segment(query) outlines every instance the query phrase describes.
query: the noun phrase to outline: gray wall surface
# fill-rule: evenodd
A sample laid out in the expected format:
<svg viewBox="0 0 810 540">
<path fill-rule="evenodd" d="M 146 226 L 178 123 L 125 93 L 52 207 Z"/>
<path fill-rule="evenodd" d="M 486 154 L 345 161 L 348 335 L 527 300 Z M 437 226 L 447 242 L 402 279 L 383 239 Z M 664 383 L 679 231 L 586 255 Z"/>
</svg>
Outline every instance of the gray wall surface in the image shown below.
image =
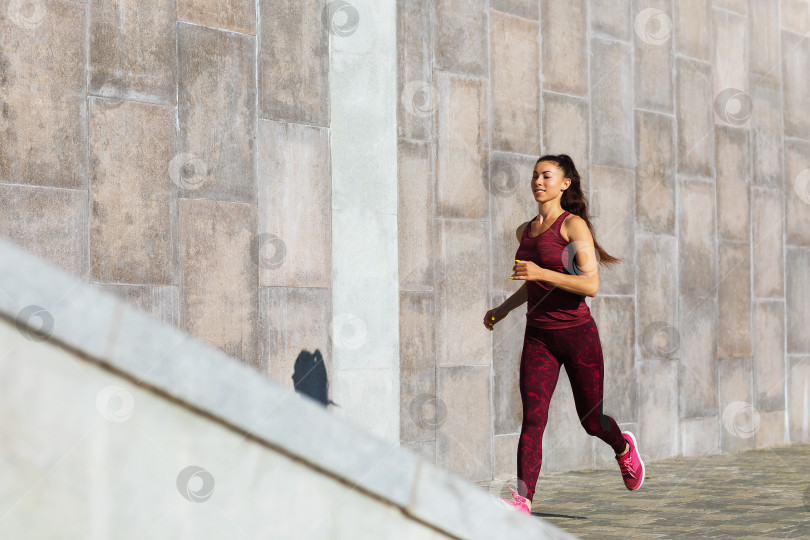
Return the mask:
<svg viewBox="0 0 810 540">
<path fill-rule="evenodd" d="M 516 227 L 538 213 L 528 187 L 534 161 L 543 153 L 568 153 L 581 172 L 600 245 L 625 262 L 601 272 L 599 294 L 589 302 L 599 328 L 605 357 L 605 412 L 636 434 L 645 460 L 810 442 L 810 337 L 805 328 L 810 311 L 810 2 L 806 0 L 555 1 L 551 0 L 245 1 L 224 3 L 196 0 L 117 3 L 36 0 L 10 3 L 0 11 L 0 235 L 213 346 L 280 384 L 306 392 L 354 423 L 474 482 L 514 473 L 521 414 L 517 380 L 526 309 L 518 309 L 489 333 L 480 320 L 521 285 L 510 279 Z M 615 465 L 610 449 L 580 428 L 564 371 L 550 408 L 542 473 Z"/>
</svg>

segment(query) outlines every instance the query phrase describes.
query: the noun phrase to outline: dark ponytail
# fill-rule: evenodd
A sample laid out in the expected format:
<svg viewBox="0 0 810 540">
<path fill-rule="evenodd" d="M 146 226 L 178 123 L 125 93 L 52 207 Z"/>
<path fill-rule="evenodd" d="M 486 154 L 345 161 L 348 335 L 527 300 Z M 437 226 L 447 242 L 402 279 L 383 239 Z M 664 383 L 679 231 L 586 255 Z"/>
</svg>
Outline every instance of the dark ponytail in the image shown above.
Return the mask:
<svg viewBox="0 0 810 540">
<path fill-rule="evenodd" d="M 602 248 L 596 240 L 596 235 L 588 214 L 587 204 L 581 188 L 581 178 L 570 156 L 566 154 L 560 154 L 558 155 L 546 155 L 542 156 L 537 160 L 536 164 L 543 161 L 553 162 L 562 170 L 564 177 L 571 180 L 569 187 L 563 190 L 561 198 L 561 205 L 563 209 L 577 215 L 585 221 L 593 237 L 595 251 L 597 252 L 599 264 L 607 265 L 609 266 L 622 261 L 622 259 L 611 256 Z"/>
</svg>

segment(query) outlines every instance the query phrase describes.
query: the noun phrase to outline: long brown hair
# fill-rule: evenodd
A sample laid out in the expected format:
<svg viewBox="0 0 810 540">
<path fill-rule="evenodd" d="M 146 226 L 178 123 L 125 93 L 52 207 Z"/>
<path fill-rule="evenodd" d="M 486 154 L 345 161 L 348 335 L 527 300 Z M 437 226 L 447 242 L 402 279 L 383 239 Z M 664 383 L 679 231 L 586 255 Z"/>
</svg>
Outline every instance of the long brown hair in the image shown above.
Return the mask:
<svg viewBox="0 0 810 540">
<path fill-rule="evenodd" d="M 592 235 L 596 252 L 598 256 L 598 263 L 610 266 L 623 260 L 612 256 L 603 249 L 596 240 L 595 231 L 589 218 L 586 201 L 581 188 L 581 179 L 572 159 L 566 154 L 553 155 L 549 154 L 540 157 L 535 164 L 544 161 L 554 162 L 563 172 L 564 177 L 571 180 L 569 187 L 562 191 L 561 202 L 562 208 L 582 218 L 586 223 Z"/>
</svg>

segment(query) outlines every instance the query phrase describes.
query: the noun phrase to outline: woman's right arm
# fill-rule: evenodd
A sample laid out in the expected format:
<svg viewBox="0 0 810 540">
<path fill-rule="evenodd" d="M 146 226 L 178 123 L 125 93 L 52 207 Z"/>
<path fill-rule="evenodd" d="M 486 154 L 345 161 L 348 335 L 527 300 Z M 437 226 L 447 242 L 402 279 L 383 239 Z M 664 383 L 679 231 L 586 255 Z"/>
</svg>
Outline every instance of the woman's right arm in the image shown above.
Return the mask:
<svg viewBox="0 0 810 540">
<path fill-rule="evenodd" d="M 496 309 L 500 312 L 507 314 L 527 301 L 527 284 L 525 281 L 522 286 L 512 295 L 508 298 L 499 306 Z"/>
</svg>

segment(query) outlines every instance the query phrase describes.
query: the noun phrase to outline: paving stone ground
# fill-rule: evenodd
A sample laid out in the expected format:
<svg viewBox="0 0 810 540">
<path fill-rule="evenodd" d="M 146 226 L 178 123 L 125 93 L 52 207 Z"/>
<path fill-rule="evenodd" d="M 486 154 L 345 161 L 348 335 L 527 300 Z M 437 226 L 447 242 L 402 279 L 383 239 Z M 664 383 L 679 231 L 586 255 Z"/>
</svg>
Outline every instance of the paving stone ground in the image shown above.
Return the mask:
<svg viewBox="0 0 810 540">
<path fill-rule="evenodd" d="M 810 444 L 798 444 L 770 449 L 650 462 L 645 461 L 646 475 L 642 488 L 630 492 L 624 487 L 618 467 L 614 470 L 590 470 L 556 474 L 540 474 L 533 502 L 533 514 L 583 539 L 706 538 L 758 539 L 765 538 L 810 538 Z M 482 487 L 489 488 L 491 483 L 480 483 Z"/>
</svg>

